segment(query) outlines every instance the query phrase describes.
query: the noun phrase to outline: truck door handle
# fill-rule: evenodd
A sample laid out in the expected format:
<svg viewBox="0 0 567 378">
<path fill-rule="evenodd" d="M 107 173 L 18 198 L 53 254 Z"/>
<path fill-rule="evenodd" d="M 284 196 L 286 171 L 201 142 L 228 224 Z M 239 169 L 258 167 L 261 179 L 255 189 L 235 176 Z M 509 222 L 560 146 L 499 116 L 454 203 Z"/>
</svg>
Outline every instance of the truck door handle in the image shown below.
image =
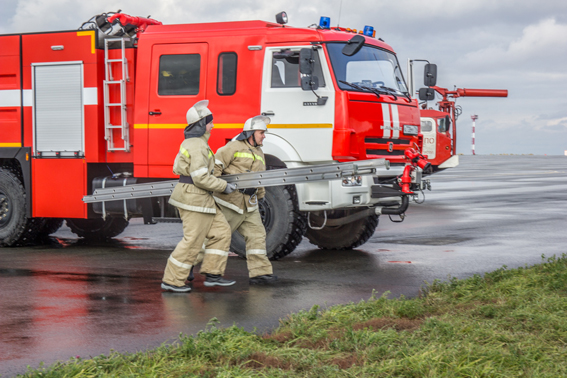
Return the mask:
<svg viewBox="0 0 567 378">
<path fill-rule="evenodd" d="M 265 111 L 267 112 L 262 112 L 261 115 L 264 116 L 275 116 L 275 113 L 272 111 Z"/>
<path fill-rule="evenodd" d="M 163 114 L 159 111 L 151 111 L 150 110 L 149 115 L 160 115 Z"/>
</svg>

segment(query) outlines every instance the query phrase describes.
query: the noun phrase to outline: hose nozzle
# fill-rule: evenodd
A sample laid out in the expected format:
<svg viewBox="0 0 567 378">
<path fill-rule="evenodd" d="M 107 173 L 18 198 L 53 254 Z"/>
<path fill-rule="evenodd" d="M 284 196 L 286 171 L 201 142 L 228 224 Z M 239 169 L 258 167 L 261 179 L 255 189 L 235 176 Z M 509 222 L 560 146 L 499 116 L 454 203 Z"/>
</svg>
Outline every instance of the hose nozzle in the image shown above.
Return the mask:
<svg viewBox="0 0 567 378">
<path fill-rule="evenodd" d="M 409 148 L 404 151 L 404 154 L 408 160 L 410 160 L 413 165 L 417 166 L 423 170 L 424 171 L 430 168 L 431 167 L 431 163 L 429 163 L 425 157 L 414 149 L 413 148 Z"/>
</svg>

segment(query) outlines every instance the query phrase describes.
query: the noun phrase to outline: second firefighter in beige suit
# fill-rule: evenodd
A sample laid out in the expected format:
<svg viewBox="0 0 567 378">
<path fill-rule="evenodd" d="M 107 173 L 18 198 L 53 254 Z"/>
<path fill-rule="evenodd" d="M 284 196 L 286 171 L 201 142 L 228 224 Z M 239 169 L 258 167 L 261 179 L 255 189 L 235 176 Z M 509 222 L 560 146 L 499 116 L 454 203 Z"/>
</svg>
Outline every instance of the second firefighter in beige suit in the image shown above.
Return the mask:
<svg viewBox="0 0 567 378">
<path fill-rule="evenodd" d="M 272 266 L 267 256 L 266 247 L 266 232 L 260 216 L 258 203 L 265 197 L 265 188 L 254 189 L 236 190 L 227 194 L 217 192 L 212 195 L 220 208 L 231 228 L 232 232 L 237 231 L 244 237 L 246 244 L 246 256 L 250 279 L 250 283 L 262 283 L 275 281 L 277 277 L 273 275 Z M 218 149 L 215 158 L 215 176 L 220 177 L 224 175 L 248 172 L 260 172 L 266 169 L 265 159 L 261 147 L 270 119 L 264 116 L 257 116 L 247 120 L 242 131 L 235 140 Z"/>
</svg>

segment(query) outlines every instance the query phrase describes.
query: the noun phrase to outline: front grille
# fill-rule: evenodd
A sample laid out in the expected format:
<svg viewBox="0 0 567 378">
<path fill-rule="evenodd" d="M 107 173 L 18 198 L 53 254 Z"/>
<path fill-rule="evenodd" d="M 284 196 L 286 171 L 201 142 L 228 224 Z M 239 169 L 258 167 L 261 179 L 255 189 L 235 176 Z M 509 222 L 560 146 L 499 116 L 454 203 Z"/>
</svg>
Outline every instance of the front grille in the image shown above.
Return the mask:
<svg viewBox="0 0 567 378">
<path fill-rule="evenodd" d="M 386 144 L 390 142 L 394 143 L 394 145 L 408 145 L 410 144 L 410 140 L 402 139 L 394 139 L 376 138 L 369 137 L 365 138 L 365 143 L 371 143 Z"/>
<path fill-rule="evenodd" d="M 390 139 L 370 137 L 365 137 L 365 144 L 374 144 L 371 146 L 367 146 L 366 153 L 368 155 L 395 156 L 404 156 L 405 147 L 410 145 L 410 140 L 400 139 Z M 388 151 L 388 146 L 391 142 L 393 144 L 393 148 L 392 152 Z M 404 146 L 404 148 L 400 148 L 400 146 Z"/>
<path fill-rule="evenodd" d="M 386 149 L 366 149 L 366 154 L 369 155 L 381 155 L 396 156 L 400 156 L 404 155 L 404 151 L 402 150 L 394 150 L 390 152 Z"/>
</svg>

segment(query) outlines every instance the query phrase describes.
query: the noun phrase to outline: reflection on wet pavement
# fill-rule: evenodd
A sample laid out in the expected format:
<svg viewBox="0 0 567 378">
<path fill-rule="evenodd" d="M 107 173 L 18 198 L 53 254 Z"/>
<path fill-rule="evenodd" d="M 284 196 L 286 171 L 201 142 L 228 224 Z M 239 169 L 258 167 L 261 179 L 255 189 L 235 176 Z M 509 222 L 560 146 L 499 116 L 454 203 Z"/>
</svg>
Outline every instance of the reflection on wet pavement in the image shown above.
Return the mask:
<svg viewBox="0 0 567 378">
<path fill-rule="evenodd" d="M 204 287 L 202 275 L 197 274 L 190 294 L 163 293 L 159 286 L 167 258 L 181 237 L 181 223 L 145 225 L 135 218 L 122 235 L 109 241 L 92 243 L 74 236 L 66 226 L 61 229 L 43 245 L 0 250 L 0 374 L 5 377 L 24 372 L 26 365 L 37 367 L 40 361 L 51 363 L 77 356 L 83 358 L 108 353 L 112 350 L 132 352 L 152 348 L 176 339 L 180 333 L 193 334 L 204 329 L 212 318 L 217 318 L 222 326 L 239 325 L 251 331 L 263 332 L 277 326 L 279 319 L 315 304 L 323 306 L 367 300 L 375 290 L 379 296 L 388 291 L 390 296 L 416 296 L 424 282 L 452 277 L 466 277 L 506 266 L 511 268 L 540 262 L 542 253 L 548 255 L 566 253 L 567 237 L 563 231 L 567 209 L 567 159 L 557 164 L 555 157 L 544 161 L 550 171 L 563 172 L 539 176 L 537 181 L 527 180 L 541 160 L 528 158 L 519 165 L 525 168 L 525 177 L 518 177 L 517 164 L 490 164 L 490 160 L 481 159 L 482 164 L 499 170 L 488 172 L 463 159 L 462 167 L 432 176 L 434 192 L 428 193 L 425 204 L 410 206 L 405 223 L 390 223 L 385 216 L 371 240 L 356 250 L 338 251 L 319 250 L 304 240 L 294 253 L 274 263 L 274 271 L 281 279 L 275 286 L 249 286 L 245 260 L 234 256 L 229 257 L 227 276 L 238 282 L 230 288 Z"/>
</svg>

